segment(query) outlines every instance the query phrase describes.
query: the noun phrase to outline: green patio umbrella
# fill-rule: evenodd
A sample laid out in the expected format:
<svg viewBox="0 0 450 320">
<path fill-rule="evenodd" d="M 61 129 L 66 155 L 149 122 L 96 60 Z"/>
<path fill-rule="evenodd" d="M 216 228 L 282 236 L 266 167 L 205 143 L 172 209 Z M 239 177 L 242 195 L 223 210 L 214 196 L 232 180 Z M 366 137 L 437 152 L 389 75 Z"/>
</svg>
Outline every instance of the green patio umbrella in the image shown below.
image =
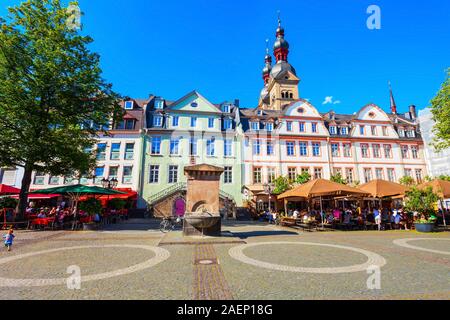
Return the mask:
<svg viewBox="0 0 450 320">
<path fill-rule="evenodd" d="M 79 200 L 82 196 L 95 195 L 113 195 L 126 194 L 125 192 L 115 191 L 116 190 L 107 189 L 95 186 L 88 186 L 79 184 L 77 185 L 73 185 L 57 187 L 30 192 L 29 194 L 54 194 L 65 195 L 69 197 L 75 205 L 72 206 L 75 210 L 75 219 L 76 221 L 77 209 Z"/>
</svg>

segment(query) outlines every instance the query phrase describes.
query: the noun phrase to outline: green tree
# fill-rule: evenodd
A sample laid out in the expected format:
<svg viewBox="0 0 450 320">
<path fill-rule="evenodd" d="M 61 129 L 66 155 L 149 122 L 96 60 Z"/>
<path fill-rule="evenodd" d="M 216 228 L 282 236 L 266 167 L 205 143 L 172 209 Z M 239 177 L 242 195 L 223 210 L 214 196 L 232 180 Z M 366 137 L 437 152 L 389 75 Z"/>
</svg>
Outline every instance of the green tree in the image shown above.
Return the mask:
<svg viewBox="0 0 450 320">
<path fill-rule="evenodd" d="M 434 146 L 437 151 L 441 151 L 445 149 L 450 147 L 450 67 L 447 71 L 447 77 L 436 97 L 432 99 L 431 104 L 431 111 L 433 115 L 433 119 L 436 123 L 433 130 L 436 135 L 434 143 Z"/>
<path fill-rule="evenodd" d="M 273 193 L 277 195 L 281 194 L 291 189 L 291 185 L 289 180 L 287 177 L 279 176 L 274 182 L 274 188 L 275 186 Z"/>
<path fill-rule="evenodd" d="M 330 181 L 345 185 L 347 184 L 347 183 L 346 179 L 343 178 L 341 174 L 342 173 L 338 173 L 336 174 L 331 176 Z"/>
<path fill-rule="evenodd" d="M 440 175 L 438 178 L 438 179 L 448 181 L 450 181 L 450 175 Z"/>
<path fill-rule="evenodd" d="M 424 215 L 426 219 L 430 219 L 430 216 L 432 216 L 436 213 L 435 210 L 436 204 L 439 200 L 439 196 L 433 192 L 432 186 L 423 190 L 416 188 L 418 187 L 414 187 L 406 193 L 405 206 L 405 210 L 412 212 L 416 211 L 417 212 Z"/>
<path fill-rule="evenodd" d="M 299 175 L 298 174 L 296 178 L 295 183 L 300 184 L 304 184 L 308 183 L 311 179 L 311 175 L 307 172 L 301 172 L 303 173 Z"/>
<path fill-rule="evenodd" d="M 94 40 L 87 36 L 83 36 L 67 22 L 72 13 L 62 6 L 60 0 L 27 0 L 16 7 L 10 8 L 8 17 L 0 20 L 0 166 L 24 167 L 24 174 L 18 209 L 21 217 L 24 213 L 33 170 L 49 173 L 53 175 L 86 174 L 91 171 L 95 163 L 94 155 L 85 151 L 93 146 L 97 133 L 105 129 L 112 119 L 120 117 L 119 96 L 112 91 L 112 87 L 102 78 L 99 55 L 90 51 L 87 46 Z"/>
<path fill-rule="evenodd" d="M 407 186 L 411 186 L 415 185 L 415 181 L 412 177 L 408 176 L 406 176 L 402 177 L 399 181 L 400 184 Z"/>
<path fill-rule="evenodd" d="M 102 209 L 102 205 L 100 200 L 93 198 L 91 198 L 79 204 L 79 209 L 87 213 L 91 216 L 92 216 L 98 213 L 99 214 L 101 213 Z"/>
</svg>

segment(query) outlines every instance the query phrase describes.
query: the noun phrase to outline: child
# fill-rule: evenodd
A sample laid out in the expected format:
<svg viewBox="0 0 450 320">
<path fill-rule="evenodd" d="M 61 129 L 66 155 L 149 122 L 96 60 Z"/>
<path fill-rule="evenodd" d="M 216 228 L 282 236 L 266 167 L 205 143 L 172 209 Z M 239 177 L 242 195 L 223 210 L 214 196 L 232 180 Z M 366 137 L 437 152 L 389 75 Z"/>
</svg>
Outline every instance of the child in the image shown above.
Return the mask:
<svg viewBox="0 0 450 320">
<path fill-rule="evenodd" d="M 15 236 L 13 233 L 14 233 L 13 229 L 12 228 L 7 232 L 9 233 L 3 236 L 3 237 L 5 240 L 4 244 L 8 251 L 11 251 L 11 247 L 13 243 L 13 240 Z"/>
</svg>

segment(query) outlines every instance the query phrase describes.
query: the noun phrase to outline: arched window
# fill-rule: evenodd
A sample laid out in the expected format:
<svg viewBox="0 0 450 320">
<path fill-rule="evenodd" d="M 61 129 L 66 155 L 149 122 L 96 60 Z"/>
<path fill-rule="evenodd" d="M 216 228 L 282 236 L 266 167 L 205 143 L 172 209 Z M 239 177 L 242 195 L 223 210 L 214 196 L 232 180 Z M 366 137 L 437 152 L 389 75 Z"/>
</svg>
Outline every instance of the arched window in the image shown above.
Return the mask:
<svg viewBox="0 0 450 320">
<path fill-rule="evenodd" d="M 285 97 L 285 93 L 283 92 L 281 92 L 281 98 L 284 99 Z"/>
<path fill-rule="evenodd" d="M 293 93 L 291 91 L 290 95 L 290 99 L 293 99 Z"/>
</svg>

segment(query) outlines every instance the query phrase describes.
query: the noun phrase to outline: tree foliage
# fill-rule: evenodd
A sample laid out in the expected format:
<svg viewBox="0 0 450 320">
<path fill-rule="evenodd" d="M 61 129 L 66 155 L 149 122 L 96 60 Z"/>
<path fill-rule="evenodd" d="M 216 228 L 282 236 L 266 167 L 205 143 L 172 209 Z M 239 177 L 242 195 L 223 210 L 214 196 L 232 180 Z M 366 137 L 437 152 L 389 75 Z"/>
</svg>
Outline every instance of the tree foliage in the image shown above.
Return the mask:
<svg viewBox="0 0 450 320">
<path fill-rule="evenodd" d="M 341 173 L 337 173 L 337 174 L 331 176 L 330 181 L 341 184 L 346 185 L 347 183 L 346 179 L 343 178 Z"/>
<path fill-rule="evenodd" d="M 92 216 L 98 213 L 99 214 L 100 214 L 102 209 L 102 205 L 100 200 L 93 198 L 91 198 L 79 204 L 79 209 L 87 213 Z"/>
<path fill-rule="evenodd" d="M 446 181 L 450 181 L 450 175 L 440 175 L 438 178 L 438 179 Z"/>
<path fill-rule="evenodd" d="M 274 181 L 274 185 L 275 187 L 273 193 L 277 195 L 281 194 L 291 189 L 291 184 L 288 178 L 286 177 L 280 176 Z"/>
<path fill-rule="evenodd" d="M 412 212 L 417 212 L 424 215 L 428 219 L 431 215 L 435 214 L 435 210 L 436 204 L 439 200 L 439 196 L 435 193 L 433 191 L 432 187 L 429 187 L 423 190 L 416 188 L 418 187 L 414 187 L 406 193 L 405 206 L 405 210 Z"/>
<path fill-rule="evenodd" d="M 450 147 L 450 67 L 447 71 L 447 77 L 436 97 L 432 99 L 431 104 L 431 111 L 433 115 L 433 119 L 436 123 L 433 130 L 436 136 L 434 142 L 434 146 L 437 151 L 441 151 Z"/>
<path fill-rule="evenodd" d="M 61 5 L 61 0 L 27 0 L 16 7 L 10 8 L 8 17 L 0 21 L 0 166 L 15 167 L 23 167 L 25 171 L 22 183 L 20 212 L 24 212 L 24 204 L 31 180 L 31 171 L 36 170 L 57 176 L 76 173 L 80 175 L 89 172 L 95 164 L 95 156 L 84 151 L 94 144 L 94 139 L 99 129 L 108 126 L 111 118 L 120 117 L 119 96 L 112 91 L 112 87 L 102 78 L 99 55 L 90 51 L 87 46 L 93 41 L 90 37 L 82 35 L 66 23 L 71 13 Z"/>
<path fill-rule="evenodd" d="M 7 197 L 3 197 L 5 198 L 0 198 L 0 209 L 8 208 L 12 208 L 12 209 L 16 208 L 18 202 L 19 201 L 13 198 Z"/>
<path fill-rule="evenodd" d="M 302 172 L 302 174 L 298 175 L 297 176 L 295 182 L 297 184 L 304 184 L 308 183 L 311 179 L 311 175 L 307 172 Z"/>
<path fill-rule="evenodd" d="M 411 186 L 415 185 L 415 181 L 412 177 L 408 176 L 406 176 L 402 177 L 399 181 L 400 184 L 407 186 Z"/>
</svg>

